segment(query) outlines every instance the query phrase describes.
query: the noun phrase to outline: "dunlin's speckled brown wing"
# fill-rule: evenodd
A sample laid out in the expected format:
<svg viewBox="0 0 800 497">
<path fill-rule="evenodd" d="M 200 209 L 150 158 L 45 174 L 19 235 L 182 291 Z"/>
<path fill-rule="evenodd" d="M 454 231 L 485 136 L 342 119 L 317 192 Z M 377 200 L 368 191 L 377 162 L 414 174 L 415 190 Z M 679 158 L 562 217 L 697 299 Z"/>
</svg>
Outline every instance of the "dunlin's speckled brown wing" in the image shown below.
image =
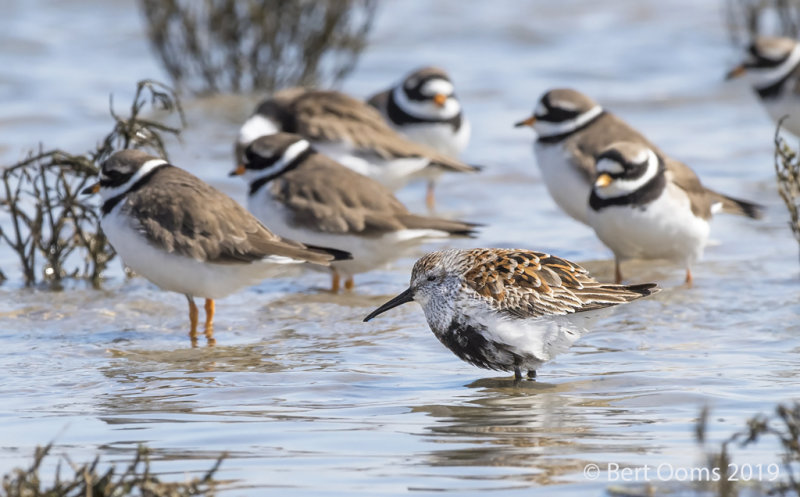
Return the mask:
<svg viewBox="0 0 800 497">
<path fill-rule="evenodd" d="M 562 315 L 602 308 L 628 302 L 658 292 L 657 284 L 621 285 L 600 283 L 590 276 L 584 268 L 567 260 L 544 253 L 518 249 L 474 249 L 469 254 L 471 266 L 464 275 L 465 284 L 494 307 L 519 318 L 531 318 L 552 315 Z"/>
</svg>

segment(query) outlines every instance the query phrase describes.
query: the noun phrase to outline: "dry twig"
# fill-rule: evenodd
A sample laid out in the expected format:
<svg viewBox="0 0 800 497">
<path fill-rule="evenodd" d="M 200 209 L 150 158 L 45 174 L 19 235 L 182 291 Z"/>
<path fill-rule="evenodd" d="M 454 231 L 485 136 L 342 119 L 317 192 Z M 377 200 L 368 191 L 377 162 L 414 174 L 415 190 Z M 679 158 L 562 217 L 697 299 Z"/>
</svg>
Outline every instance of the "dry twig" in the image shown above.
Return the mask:
<svg viewBox="0 0 800 497">
<path fill-rule="evenodd" d="M 776 170 L 778 191 L 788 209 L 790 217 L 789 225 L 796 239 L 800 245 L 800 160 L 797 154 L 786 142 L 779 133 L 783 119 L 778 123 L 775 136 L 775 154 L 774 165 Z"/>
<path fill-rule="evenodd" d="M 212 93 L 222 91 L 270 91 L 289 86 L 310 86 L 336 83 L 353 69 L 358 56 L 362 50 L 376 10 L 377 0 L 139 0 L 147 22 L 150 41 L 176 86 L 189 88 L 196 93 Z"/>
<path fill-rule="evenodd" d="M 145 108 L 178 114 L 183 127 L 183 114 L 176 96 L 169 87 L 154 81 L 140 81 L 128 117 L 124 118 L 115 113 L 112 102 L 111 114 L 115 121 L 114 128 L 93 150 L 79 156 L 60 150 L 46 150 L 42 148 L 14 165 L 4 168 L 0 174 L 0 212 L 8 212 L 11 227 L 4 229 L 0 224 L 0 248 L 3 243 L 16 253 L 26 285 L 32 285 L 42 280 L 57 284 L 65 278 L 87 278 L 96 286 L 114 253 L 98 226 L 100 221 L 94 201 L 79 194 L 83 189 L 95 180 L 98 170 L 96 165 L 117 150 L 125 148 L 147 148 L 157 155 L 166 157 L 164 135 L 179 135 L 180 129 L 141 116 Z M 0 279 L 5 279 L 4 274 L 0 270 Z"/>
<path fill-rule="evenodd" d="M 800 0 L 727 0 L 725 4 L 725 12 L 729 33 L 733 42 L 740 45 L 745 45 L 752 41 L 755 37 L 763 35 L 796 37 L 800 36 Z"/>
<path fill-rule="evenodd" d="M 27 468 L 19 468 L 3 476 L 2 485 L 2 496 L 7 497 L 122 497 L 130 496 L 169 497 L 213 496 L 216 483 L 214 476 L 226 455 L 222 454 L 215 463 L 202 477 L 190 479 L 185 482 L 162 482 L 151 472 L 149 456 L 149 450 L 143 446 L 138 447 L 133 459 L 121 473 L 117 473 L 116 468 L 111 466 L 103 472 L 99 472 L 100 458 L 96 457 L 92 462 L 81 465 L 72 463 L 68 458 L 64 458 L 73 471 L 73 477 L 62 480 L 60 474 L 60 460 L 54 482 L 50 485 L 44 485 L 39 474 L 42 465 L 52 448 L 52 443 L 44 447 L 37 447 L 32 465 Z"/>
</svg>

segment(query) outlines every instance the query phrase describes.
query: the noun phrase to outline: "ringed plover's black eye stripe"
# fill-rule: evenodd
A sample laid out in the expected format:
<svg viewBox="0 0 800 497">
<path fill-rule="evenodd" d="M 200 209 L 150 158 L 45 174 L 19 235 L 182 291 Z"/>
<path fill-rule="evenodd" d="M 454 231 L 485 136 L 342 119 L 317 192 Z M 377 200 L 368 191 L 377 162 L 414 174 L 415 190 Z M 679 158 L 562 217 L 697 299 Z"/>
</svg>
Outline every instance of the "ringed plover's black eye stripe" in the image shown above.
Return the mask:
<svg viewBox="0 0 800 497">
<path fill-rule="evenodd" d="M 553 122 L 557 123 L 575 119 L 580 113 L 577 109 L 569 110 L 552 105 L 549 98 L 542 101 L 546 107 L 546 111 L 542 116 L 536 115 L 537 119 L 549 122 Z"/>
<path fill-rule="evenodd" d="M 441 80 L 449 82 L 449 80 L 439 75 L 431 75 L 424 78 L 417 80 L 416 84 L 412 87 L 404 86 L 404 91 L 406 95 L 410 100 L 419 101 L 430 100 L 433 95 L 424 95 L 421 91 L 429 81 L 436 80 Z"/>
<path fill-rule="evenodd" d="M 252 170 L 262 170 L 268 168 L 276 163 L 283 155 L 279 153 L 274 153 L 271 156 L 267 157 L 253 150 L 253 147 L 248 147 L 245 151 L 245 156 L 247 160 L 245 164 L 246 168 Z"/>
<path fill-rule="evenodd" d="M 103 171 L 100 176 L 100 186 L 107 188 L 114 188 L 122 185 L 126 182 L 131 178 L 132 174 L 128 173 L 122 173 L 116 170 L 110 170 L 108 171 Z"/>
</svg>

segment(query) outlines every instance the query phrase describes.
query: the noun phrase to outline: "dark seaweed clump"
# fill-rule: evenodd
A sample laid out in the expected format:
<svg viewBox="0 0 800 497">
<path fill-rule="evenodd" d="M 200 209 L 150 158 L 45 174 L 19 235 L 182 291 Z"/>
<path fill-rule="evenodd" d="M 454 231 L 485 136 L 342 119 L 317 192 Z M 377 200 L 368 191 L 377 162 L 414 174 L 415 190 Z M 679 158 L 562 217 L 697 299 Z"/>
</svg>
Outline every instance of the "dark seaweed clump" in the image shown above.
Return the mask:
<svg viewBox="0 0 800 497">
<path fill-rule="evenodd" d="M 65 456 L 59 461 L 54 481 L 48 484 L 42 483 L 39 472 L 51 451 L 52 443 L 44 447 L 37 447 L 32 463 L 29 467 L 16 469 L 2 477 L 2 497 L 125 497 L 129 496 L 154 497 L 172 497 L 213 496 L 216 483 L 214 477 L 224 458 L 223 454 L 203 476 L 190 479 L 183 482 L 162 482 L 151 470 L 148 449 L 141 445 L 123 471 L 118 471 L 114 465 L 102 470 L 99 455 L 90 463 L 79 465 L 72 462 Z M 64 460 L 72 470 L 72 474 L 65 479 L 61 478 L 61 464 Z"/>
</svg>

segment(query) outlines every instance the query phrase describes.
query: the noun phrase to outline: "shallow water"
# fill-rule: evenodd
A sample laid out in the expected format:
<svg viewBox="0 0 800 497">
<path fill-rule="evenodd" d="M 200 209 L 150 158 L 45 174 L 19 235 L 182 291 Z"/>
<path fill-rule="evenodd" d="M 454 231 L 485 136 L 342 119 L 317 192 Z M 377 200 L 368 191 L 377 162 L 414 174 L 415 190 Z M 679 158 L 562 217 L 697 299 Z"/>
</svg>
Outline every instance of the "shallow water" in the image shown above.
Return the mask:
<svg viewBox="0 0 800 497">
<path fill-rule="evenodd" d="M 772 164 L 772 124 L 744 86 L 723 83 L 722 76 L 737 57 L 725 33 L 721 6 L 711 2 L 611 1 L 598 5 L 587 0 L 472 3 L 388 1 L 382 4 L 369 47 L 343 89 L 364 97 L 421 64 L 436 63 L 450 70 L 473 125 L 473 140 L 464 158 L 489 166 L 482 177 L 446 177 L 438 195 L 442 213 L 487 224 L 479 237 L 454 246 L 517 246 L 549 251 L 583 263 L 601 278 L 611 277 L 610 255 L 589 230 L 559 214 L 540 181 L 531 153 L 532 133 L 511 126 L 531 112 L 540 93 L 554 85 L 580 88 L 646 132 L 662 148 L 692 165 L 708 186 L 768 205 L 767 218 L 760 223 L 721 215 L 712 225 L 713 244 L 695 270 L 696 287 L 682 288 L 682 269 L 651 263 L 625 266 L 630 279 L 657 281 L 666 289 L 655 297 L 619 308 L 564 354 L 540 369 L 538 381 L 514 385 L 505 377 L 464 364 L 434 340 L 417 305 L 403 306 L 366 325 L 360 322 L 366 313 L 406 286 L 413 257 L 358 278 L 355 294 L 331 295 L 322 290 L 329 282 L 323 273 L 307 273 L 269 280 L 218 302 L 215 348 L 189 347 L 184 296 L 162 293 L 142 279 L 124 280 L 117 262 L 102 292 L 74 284 L 61 293 L 21 288 L 18 272 L 0 290 L 1 392 L 0 473 L 27 464 L 35 446 L 55 439 L 55 452 L 83 462 L 99 451 L 108 462 L 125 461 L 137 444 L 145 443 L 154 450 L 154 469 L 177 479 L 209 468 L 222 451 L 228 454 L 218 477 L 230 481 L 221 495 L 254 495 L 270 488 L 297 495 L 428 493 L 443 491 L 466 495 L 497 489 L 508 495 L 601 495 L 609 483 L 607 474 L 594 481 L 582 475 L 587 464 L 696 466 L 703 457 L 693 438 L 694 421 L 703 406 L 711 407 L 711 439 L 717 441 L 743 426 L 745 418 L 797 397 L 800 362 L 800 291 L 797 246 L 786 226 L 787 215 L 775 191 Z M 87 149 L 110 128 L 107 93 L 124 109 L 139 78 L 165 78 L 143 40 L 141 19 L 132 1 L 13 2 L 0 38 L 3 63 L 0 156 L 8 164 L 40 141 L 74 151 Z M 260 95 L 185 100 L 190 129 L 171 147 L 172 159 L 243 201 L 244 184 L 224 176 L 232 165 L 231 144 L 238 127 Z M 737 454 L 736 462 L 775 462 L 776 447 L 767 443 Z M 412 209 L 422 211 L 423 185 L 414 185 L 399 194 Z M 14 267 L 7 250 L 0 250 L 0 268 Z"/>
</svg>

